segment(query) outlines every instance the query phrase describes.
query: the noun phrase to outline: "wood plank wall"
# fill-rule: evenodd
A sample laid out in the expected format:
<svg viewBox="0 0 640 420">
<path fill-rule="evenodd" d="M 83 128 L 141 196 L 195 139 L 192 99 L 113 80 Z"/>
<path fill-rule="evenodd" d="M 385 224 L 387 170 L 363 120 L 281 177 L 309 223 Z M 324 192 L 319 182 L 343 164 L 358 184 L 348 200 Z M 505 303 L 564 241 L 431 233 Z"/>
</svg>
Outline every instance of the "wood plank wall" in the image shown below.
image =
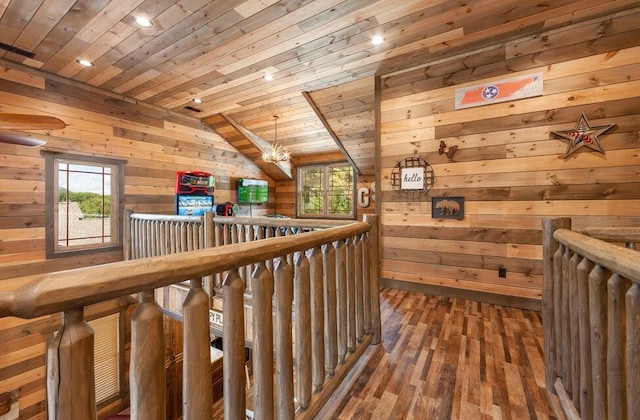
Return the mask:
<svg viewBox="0 0 640 420">
<path fill-rule="evenodd" d="M 382 275 L 388 284 L 398 287 L 416 288 L 521 306 L 539 306 L 542 282 L 541 217 L 568 216 L 574 218 L 574 227 L 640 225 L 640 28 L 640 8 L 507 43 L 456 59 L 381 77 L 381 149 Z M 432 164 L 437 181 L 430 196 L 461 196 L 465 198 L 465 217 L 462 221 L 432 219 L 430 197 L 419 201 L 407 201 L 392 190 L 389 177 L 395 164 L 406 157 L 417 154 Z M 455 88 L 498 80 L 539 71 L 544 75 L 544 96 L 454 111 Z M 568 143 L 549 132 L 574 128 L 582 111 L 593 126 L 615 123 L 615 128 L 599 138 L 607 154 L 582 150 L 563 159 Z M 438 153 L 440 141 L 460 147 L 451 160 Z M 498 267 L 507 268 L 507 278 L 498 277 Z"/>
<path fill-rule="evenodd" d="M 61 118 L 68 126 L 64 129 L 45 133 L 47 144 L 39 149 L 0 143 L 0 291 L 16 288 L 21 282 L 8 280 L 14 277 L 122 260 L 122 252 L 98 253 L 87 256 L 49 260 L 45 258 L 44 161 L 39 152 L 45 150 L 122 159 L 128 162 L 125 168 L 125 208 L 138 212 L 173 213 L 175 172 L 182 170 L 199 170 L 213 172 L 216 178 L 215 201 L 236 201 L 236 178 L 254 178 L 267 179 L 272 187 L 276 185 L 252 163 L 241 155 L 212 130 L 195 119 L 178 116 L 158 108 L 153 108 L 75 84 L 66 83 L 61 79 L 0 61 L 0 112 L 51 115 Z M 45 331 L 50 332 L 59 324 L 58 317 L 45 317 L 28 321 L 6 318 L 0 320 L 0 394 L 19 388 L 20 418 L 45 418 Z M 273 212 L 275 199 L 259 208 L 258 212 Z M 116 411 L 123 401 L 116 401 L 110 408 Z"/>
</svg>

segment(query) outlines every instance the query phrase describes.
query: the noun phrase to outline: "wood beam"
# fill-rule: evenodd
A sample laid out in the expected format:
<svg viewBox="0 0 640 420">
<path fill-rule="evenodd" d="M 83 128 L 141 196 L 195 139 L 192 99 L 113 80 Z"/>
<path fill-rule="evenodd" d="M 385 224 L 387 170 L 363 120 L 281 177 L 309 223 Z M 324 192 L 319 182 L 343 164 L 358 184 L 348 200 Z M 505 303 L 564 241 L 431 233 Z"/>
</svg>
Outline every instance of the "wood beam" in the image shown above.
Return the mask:
<svg viewBox="0 0 640 420">
<path fill-rule="evenodd" d="M 344 147 L 342 143 L 338 137 L 332 129 L 327 121 L 313 100 L 308 92 L 302 92 L 304 97 L 307 101 L 315 113 L 318 118 L 322 123 L 329 134 L 333 139 L 338 147 L 355 170 L 360 177 L 362 174 L 360 170 L 353 160 L 350 155 Z"/>
<path fill-rule="evenodd" d="M 259 150 L 262 152 L 268 151 L 271 146 L 270 143 L 240 124 L 232 118 L 224 114 L 220 114 L 223 118 Z M 292 171 L 292 167 L 290 161 L 275 163 L 274 164 L 258 161 L 254 161 L 254 163 L 273 178 L 278 180 L 282 180 L 283 176 L 290 180 L 293 180 Z M 278 169 L 277 174 L 274 174 L 273 167 Z"/>
</svg>

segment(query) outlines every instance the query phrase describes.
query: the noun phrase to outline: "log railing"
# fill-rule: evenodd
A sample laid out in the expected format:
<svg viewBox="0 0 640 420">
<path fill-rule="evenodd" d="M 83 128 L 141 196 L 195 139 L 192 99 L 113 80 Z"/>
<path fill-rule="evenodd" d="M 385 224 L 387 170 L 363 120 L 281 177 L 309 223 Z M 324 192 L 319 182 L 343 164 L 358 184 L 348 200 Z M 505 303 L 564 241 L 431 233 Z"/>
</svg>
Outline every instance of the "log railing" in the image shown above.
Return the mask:
<svg viewBox="0 0 640 420">
<path fill-rule="evenodd" d="M 544 219 L 543 224 L 544 279 L 543 294 L 543 320 L 544 328 L 546 385 L 549 390 L 556 393 L 565 415 L 572 419 L 639 419 L 640 414 L 640 256 L 635 246 L 640 240 L 640 228 L 626 228 L 586 229 L 581 233 L 571 231 L 571 219 Z"/>
<path fill-rule="evenodd" d="M 131 415 L 138 419 L 165 419 L 164 335 L 162 329 L 162 310 L 152 297 L 155 289 L 190 280 L 190 290 L 183 304 L 184 330 L 183 415 L 185 419 L 210 419 L 212 398 L 209 353 L 209 296 L 202 287 L 202 278 L 226 272 L 222 285 L 224 292 L 224 412 L 227 419 L 244 419 L 247 402 L 244 365 L 244 320 L 243 301 L 246 281 L 251 282 L 253 296 L 254 386 L 252 403 L 256 418 L 311 418 L 316 415 L 369 345 L 381 342 L 378 294 L 377 244 L 377 216 L 366 216 L 365 221 L 293 235 L 176 253 L 168 246 L 168 254 L 79 269 L 30 276 L 18 290 L 0 293 L 0 317 L 11 316 L 29 318 L 63 312 L 62 325 L 47 352 L 48 416 L 53 419 L 96 419 L 93 376 L 92 332 L 84 320 L 83 309 L 89 305 L 138 293 L 138 304 L 132 316 L 130 383 Z M 244 281 L 238 271 L 245 266 L 256 266 L 249 278 Z M 337 290 L 346 291 L 346 303 L 338 298 Z M 272 271 L 267 268 L 268 261 L 275 261 Z M 345 346 L 343 336 L 349 337 Z"/>
</svg>

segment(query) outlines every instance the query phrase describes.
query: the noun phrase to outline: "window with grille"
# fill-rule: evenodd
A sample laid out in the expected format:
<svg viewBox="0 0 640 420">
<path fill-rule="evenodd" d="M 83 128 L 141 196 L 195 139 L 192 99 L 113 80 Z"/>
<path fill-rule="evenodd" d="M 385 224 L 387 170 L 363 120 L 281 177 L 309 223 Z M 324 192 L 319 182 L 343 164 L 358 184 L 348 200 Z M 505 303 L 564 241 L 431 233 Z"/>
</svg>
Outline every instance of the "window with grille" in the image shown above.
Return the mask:
<svg viewBox="0 0 640 420">
<path fill-rule="evenodd" d="M 121 376 L 120 367 L 120 349 L 121 347 L 119 329 L 120 314 L 116 313 L 111 315 L 90 321 L 88 323 L 94 331 L 94 370 L 96 401 L 97 406 L 98 405 L 120 395 Z"/>
<path fill-rule="evenodd" d="M 121 216 L 122 168 L 122 162 L 113 160 L 90 158 L 58 154 L 45 154 L 47 193 L 47 255 L 53 257 L 91 250 L 121 246 L 120 221 Z"/>
<path fill-rule="evenodd" d="M 299 167 L 297 175 L 297 205 L 298 217 L 349 218 L 354 218 L 354 172 L 351 166 L 342 164 L 322 165 Z"/>
</svg>

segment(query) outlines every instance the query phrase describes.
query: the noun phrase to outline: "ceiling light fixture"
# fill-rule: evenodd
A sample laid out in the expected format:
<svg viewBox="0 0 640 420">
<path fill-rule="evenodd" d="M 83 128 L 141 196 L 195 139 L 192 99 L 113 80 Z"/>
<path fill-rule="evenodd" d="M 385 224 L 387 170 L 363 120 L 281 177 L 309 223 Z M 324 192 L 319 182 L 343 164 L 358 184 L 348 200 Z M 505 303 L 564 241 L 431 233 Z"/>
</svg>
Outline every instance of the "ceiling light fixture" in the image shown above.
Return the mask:
<svg viewBox="0 0 640 420">
<path fill-rule="evenodd" d="M 379 45 L 383 43 L 384 42 L 384 38 L 381 36 L 374 36 L 371 40 L 372 44 L 377 45 Z"/>
<path fill-rule="evenodd" d="M 290 155 L 287 149 L 283 146 L 277 142 L 277 126 L 278 116 L 273 115 L 274 123 L 274 143 L 270 147 L 268 151 L 263 152 L 262 156 L 262 160 L 269 163 L 279 163 L 289 161 Z"/>
<path fill-rule="evenodd" d="M 86 67 L 90 67 L 93 66 L 92 62 L 88 61 L 90 60 L 82 59 L 78 59 L 77 62 L 81 65 Z"/>
<path fill-rule="evenodd" d="M 134 17 L 137 24 L 143 27 L 151 27 L 152 25 L 152 21 L 145 17 L 141 16 Z"/>
<path fill-rule="evenodd" d="M 203 103 L 203 100 L 200 98 L 197 98 L 193 99 L 193 102 L 197 104 L 199 104 Z"/>
<path fill-rule="evenodd" d="M 266 81 L 270 81 L 274 80 L 274 78 L 272 74 L 268 73 L 267 72 L 264 76 L 264 78 Z"/>
</svg>

